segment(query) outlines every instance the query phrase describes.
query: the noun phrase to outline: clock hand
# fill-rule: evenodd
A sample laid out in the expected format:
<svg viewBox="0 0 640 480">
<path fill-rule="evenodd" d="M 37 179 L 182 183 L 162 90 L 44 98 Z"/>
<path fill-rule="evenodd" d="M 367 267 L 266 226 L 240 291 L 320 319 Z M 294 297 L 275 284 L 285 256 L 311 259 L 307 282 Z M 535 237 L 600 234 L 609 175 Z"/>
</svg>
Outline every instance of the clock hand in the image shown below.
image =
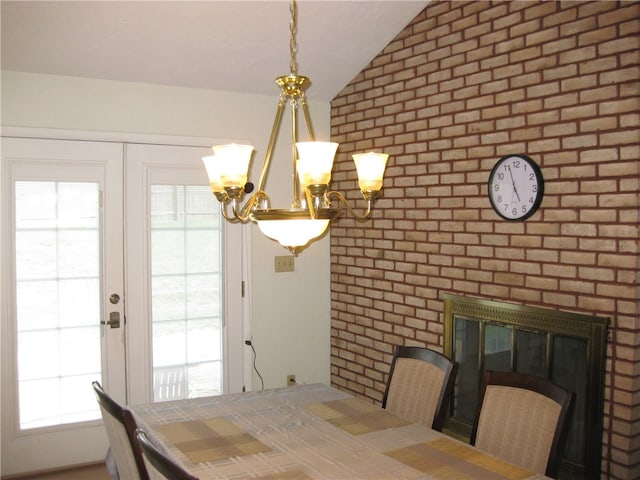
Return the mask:
<svg viewBox="0 0 640 480">
<path fill-rule="evenodd" d="M 521 200 L 517 191 L 516 185 L 513 176 L 510 166 L 508 164 L 508 169 L 511 177 L 513 189 L 518 199 L 518 202 L 521 202 Z"/>
</svg>

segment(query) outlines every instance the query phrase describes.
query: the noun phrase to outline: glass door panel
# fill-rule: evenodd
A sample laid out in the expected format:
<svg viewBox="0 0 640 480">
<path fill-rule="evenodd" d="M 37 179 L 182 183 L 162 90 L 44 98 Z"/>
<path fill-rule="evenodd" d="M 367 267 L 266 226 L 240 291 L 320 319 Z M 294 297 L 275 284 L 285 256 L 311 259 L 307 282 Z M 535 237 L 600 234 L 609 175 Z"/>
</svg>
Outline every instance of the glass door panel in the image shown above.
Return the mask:
<svg viewBox="0 0 640 480">
<path fill-rule="evenodd" d="M 210 190 L 207 186 L 172 185 L 151 185 L 151 281 L 154 393 L 154 401 L 220 394 L 222 390 L 221 381 L 221 356 L 222 308 L 220 294 L 222 279 L 220 252 L 221 233 L 218 216 Z"/>
<path fill-rule="evenodd" d="M 21 430 L 101 418 L 92 390 L 87 388 L 95 378 L 101 378 L 100 338 L 99 187 L 97 183 L 44 182 L 15 182 L 16 306 L 17 318 L 19 425 Z"/>
<path fill-rule="evenodd" d="M 454 320 L 454 328 L 455 360 L 458 364 L 458 373 L 455 381 L 454 392 L 455 400 L 452 404 L 454 415 L 470 422 L 475 418 L 475 411 L 479 387 L 479 367 L 480 357 L 479 353 L 480 339 L 480 326 L 479 322 L 456 316 Z"/>
<path fill-rule="evenodd" d="M 498 371 L 511 371 L 512 361 L 512 338 L 513 330 L 512 328 L 489 323 L 486 323 L 484 327 L 485 334 L 484 339 L 484 369 Z"/>
<path fill-rule="evenodd" d="M 517 347 L 515 353 L 517 357 L 516 364 L 516 371 L 521 373 L 537 375 L 543 378 L 547 378 L 547 349 L 548 341 L 546 333 L 535 332 L 519 329 L 517 332 Z"/>
<path fill-rule="evenodd" d="M 553 358 L 551 372 L 551 380 L 564 388 L 576 393 L 572 414 L 573 418 L 568 429 L 564 457 L 578 464 L 583 463 L 586 449 L 586 435 L 587 427 L 585 419 L 587 411 L 588 387 L 587 389 L 588 367 L 584 359 L 588 358 L 588 343 L 584 340 L 561 335 L 553 336 Z"/>
</svg>

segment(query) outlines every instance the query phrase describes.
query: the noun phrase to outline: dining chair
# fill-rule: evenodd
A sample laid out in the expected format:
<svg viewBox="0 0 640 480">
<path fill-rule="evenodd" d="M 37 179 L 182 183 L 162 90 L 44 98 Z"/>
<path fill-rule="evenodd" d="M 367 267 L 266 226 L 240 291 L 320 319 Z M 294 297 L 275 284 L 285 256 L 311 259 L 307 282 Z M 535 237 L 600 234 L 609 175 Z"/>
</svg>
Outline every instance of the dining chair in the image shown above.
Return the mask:
<svg viewBox="0 0 640 480">
<path fill-rule="evenodd" d="M 483 375 L 480 391 L 480 400 L 470 439 L 471 444 L 504 460 L 540 474 L 555 478 L 558 473 L 562 451 L 575 394 L 564 389 L 548 380 L 532 375 L 518 373 L 486 371 Z"/>
<path fill-rule="evenodd" d="M 147 469 L 151 480 L 198 480 L 198 478 L 192 475 L 176 463 L 170 458 L 151 441 L 143 429 L 138 428 L 135 433 L 137 441 L 141 448 Z"/>
<path fill-rule="evenodd" d="M 386 388 L 381 407 L 409 421 L 426 425 L 435 430 L 441 431 L 447 415 L 447 407 L 457 371 L 457 364 L 441 354 L 428 348 L 412 346 L 397 346 L 394 352 Z"/>
<path fill-rule="evenodd" d="M 135 438 L 136 422 L 131 411 L 121 406 L 106 393 L 99 382 L 93 381 L 92 385 L 101 410 L 103 420 L 107 433 L 113 458 L 117 471 L 116 479 L 123 480 L 150 480 L 142 456 L 141 450 Z"/>
</svg>

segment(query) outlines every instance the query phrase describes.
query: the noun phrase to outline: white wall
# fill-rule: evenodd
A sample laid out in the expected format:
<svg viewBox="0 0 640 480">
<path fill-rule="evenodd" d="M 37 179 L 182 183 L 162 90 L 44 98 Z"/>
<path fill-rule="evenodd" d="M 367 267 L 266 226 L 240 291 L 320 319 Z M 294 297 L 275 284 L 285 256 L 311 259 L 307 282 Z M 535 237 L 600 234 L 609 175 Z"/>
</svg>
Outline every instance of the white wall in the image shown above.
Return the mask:
<svg viewBox="0 0 640 480">
<path fill-rule="evenodd" d="M 48 128 L 119 133 L 124 141 L 127 134 L 142 134 L 218 138 L 249 142 L 257 149 L 252 168 L 254 182 L 257 183 L 277 104 L 278 87 L 274 84 L 274 97 L 215 91 L 3 71 L 1 87 L 1 122 L 3 126 Z M 330 262 L 328 237 L 315 242 L 302 251 L 296 259 L 295 273 L 274 273 L 274 255 L 288 255 L 286 250 L 262 236 L 255 225 L 251 225 L 251 275 L 249 287 L 250 334 L 257 353 L 257 366 L 264 380 L 266 388 L 284 386 L 287 374 L 294 373 L 299 383 L 330 382 Z M 288 208 L 291 200 L 291 143 L 287 112 L 284 119 L 265 190 L 272 196 L 272 206 Z M 323 141 L 329 139 L 330 107 L 328 103 L 309 102 L 316 138 Z M 254 375 L 253 389 L 261 388 L 259 379 Z"/>
</svg>

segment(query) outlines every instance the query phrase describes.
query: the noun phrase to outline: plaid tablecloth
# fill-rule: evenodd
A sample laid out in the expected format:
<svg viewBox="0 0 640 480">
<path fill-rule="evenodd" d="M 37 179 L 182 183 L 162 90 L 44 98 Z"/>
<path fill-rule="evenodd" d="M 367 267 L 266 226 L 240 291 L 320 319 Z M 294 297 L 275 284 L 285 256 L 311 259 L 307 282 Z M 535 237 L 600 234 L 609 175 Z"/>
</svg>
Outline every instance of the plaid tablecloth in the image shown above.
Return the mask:
<svg viewBox="0 0 640 480">
<path fill-rule="evenodd" d="M 528 480 L 545 478 L 502 461 L 426 427 L 405 421 L 366 401 L 322 384 L 314 384 L 239 394 L 130 406 L 140 426 L 146 430 L 149 436 L 189 471 L 201 479 L 239 480 L 244 479 L 333 479 L 340 480 L 413 479 L 460 480 L 467 479 Z"/>
</svg>

